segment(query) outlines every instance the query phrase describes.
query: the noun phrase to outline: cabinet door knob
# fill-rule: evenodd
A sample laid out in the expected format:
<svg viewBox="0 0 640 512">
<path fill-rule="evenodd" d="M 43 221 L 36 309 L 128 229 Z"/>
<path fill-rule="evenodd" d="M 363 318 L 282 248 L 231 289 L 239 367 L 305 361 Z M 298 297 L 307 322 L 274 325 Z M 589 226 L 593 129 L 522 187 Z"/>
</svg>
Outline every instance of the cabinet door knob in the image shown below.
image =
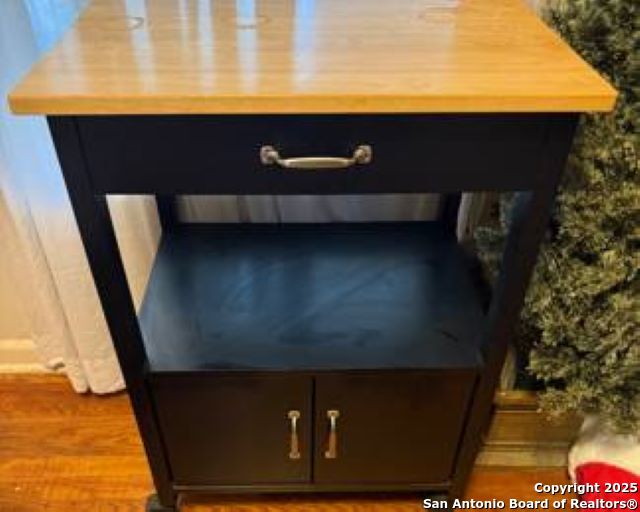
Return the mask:
<svg viewBox="0 0 640 512">
<path fill-rule="evenodd" d="M 356 148 L 350 157 L 309 156 L 305 157 L 282 158 L 277 150 L 272 146 L 267 145 L 260 148 L 260 158 L 263 165 L 277 165 L 283 168 L 303 170 L 326 169 L 344 169 L 359 164 L 361 165 L 370 163 L 372 159 L 372 150 L 370 146 L 366 145 L 361 145 Z"/>
<path fill-rule="evenodd" d="M 327 417 L 329 420 L 329 432 L 328 445 L 327 449 L 324 454 L 326 459 L 337 459 L 337 420 L 340 415 L 339 410 L 327 410 Z"/>
<path fill-rule="evenodd" d="M 289 458 L 294 460 L 302 458 L 299 449 L 299 442 L 297 424 L 299 419 L 301 415 L 298 410 L 290 410 L 287 415 L 290 423 L 290 439 L 289 454 Z"/>
</svg>

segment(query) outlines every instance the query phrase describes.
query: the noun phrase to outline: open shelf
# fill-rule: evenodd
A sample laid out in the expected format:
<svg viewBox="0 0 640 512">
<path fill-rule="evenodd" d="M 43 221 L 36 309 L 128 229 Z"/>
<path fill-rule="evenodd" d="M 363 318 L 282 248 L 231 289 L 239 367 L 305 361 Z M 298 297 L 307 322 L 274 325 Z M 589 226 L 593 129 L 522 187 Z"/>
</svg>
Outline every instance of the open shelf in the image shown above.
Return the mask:
<svg viewBox="0 0 640 512">
<path fill-rule="evenodd" d="M 478 367 L 482 361 L 478 344 L 485 319 L 481 298 L 460 248 L 439 223 L 414 223 L 246 225 L 182 225 L 163 236 L 139 317 L 152 371 L 187 371 L 213 369 L 305 370 Z"/>
</svg>

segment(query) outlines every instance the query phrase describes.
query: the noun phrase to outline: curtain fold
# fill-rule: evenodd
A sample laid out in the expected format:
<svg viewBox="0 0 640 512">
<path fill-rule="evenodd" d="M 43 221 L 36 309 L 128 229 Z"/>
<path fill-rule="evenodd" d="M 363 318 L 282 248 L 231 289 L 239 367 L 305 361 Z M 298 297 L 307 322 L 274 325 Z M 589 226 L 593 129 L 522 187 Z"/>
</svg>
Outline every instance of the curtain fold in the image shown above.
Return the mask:
<svg viewBox="0 0 640 512">
<path fill-rule="evenodd" d="M 179 217 L 186 222 L 343 222 L 406 221 L 432 220 L 437 217 L 440 204 L 438 194 L 376 194 L 374 195 L 347 195 L 321 196 L 305 195 L 283 196 L 183 196 L 177 199 Z"/>
<path fill-rule="evenodd" d="M 32 340 L 43 363 L 47 368 L 64 370 L 76 392 L 106 393 L 122 389 L 124 384 L 82 246 L 45 119 L 33 116 L 23 117 L 11 115 L 4 99 L 13 85 L 70 25 L 85 2 L 78 0 L 3 0 L 0 4 L 0 94 L 3 99 L 0 115 L 0 191 L 8 219 L 2 219 L 4 225 L 10 226 L 7 240 L 3 240 L 3 250 L 7 247 L 25 262 L 20 277 L 22 284 L 16 298 L 27 306 Z"/>
</svg>

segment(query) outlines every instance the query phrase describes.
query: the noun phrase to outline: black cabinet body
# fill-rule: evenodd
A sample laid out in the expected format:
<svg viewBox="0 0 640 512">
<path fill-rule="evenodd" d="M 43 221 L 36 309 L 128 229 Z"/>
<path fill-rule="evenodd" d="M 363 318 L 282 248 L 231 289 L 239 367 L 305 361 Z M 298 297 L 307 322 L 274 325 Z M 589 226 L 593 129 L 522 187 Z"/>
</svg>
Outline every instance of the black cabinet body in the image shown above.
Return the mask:
<svg viewBox="0 0 640 512">
<path fill-rule="evenodd" d="M 161 505 L 167 510 L 175 506 L 179 492 L 421 491 L 446 493 L 451 499 L 462 494 L 490 416 L 493 397 L 508 343 L 514 330 L 575 127 L 575 114 L 502 114 L 119 116 L 49 117 L 49 123 L 90 265 L 125 378 Z M 442 219 L 434 223 L 313 226 L 183 226 L 174 219 L 172 196 L 179 194 L 369 194 L 388 192 L 447 192 Z M 455 220 L 461 191 L 518 191 L 498 281 L 490 297 L 478 284 L 474 261 L 456 243 Z M 135 312 L 105 198 L 105 194 L 156 194 L 164 232 L 140 316 Z M 361 143 L 372 146 L 373 161 L 346 169 L 291 170 L 260 162 L 260 148 L 273 145 L 283 156 L 327 155 L 348 156 Z"/>
<path fill-rule="evenodd" d="M 312 374 L 270 373 L 233 373 L 212 371 L 202 375 L 175 374 L 154 376 L 151 381 L 159 421 L 176 485 L 188 486 L 221 486 L 310 484 L 342 486 L 407 485 L 411 486 L 447 484 L 453 470 L 453 465 L 476 376 L 475 372 L 452 370 L 387 372 L 328 372 Z M 297 439 L 300 456 L 291 459 L 291 436 L 290 411 L 298 411 Z M 331 432 L 329 411 L 339 411 L 335 429 L 335 459 L 327 456 Z"/>
</svg>

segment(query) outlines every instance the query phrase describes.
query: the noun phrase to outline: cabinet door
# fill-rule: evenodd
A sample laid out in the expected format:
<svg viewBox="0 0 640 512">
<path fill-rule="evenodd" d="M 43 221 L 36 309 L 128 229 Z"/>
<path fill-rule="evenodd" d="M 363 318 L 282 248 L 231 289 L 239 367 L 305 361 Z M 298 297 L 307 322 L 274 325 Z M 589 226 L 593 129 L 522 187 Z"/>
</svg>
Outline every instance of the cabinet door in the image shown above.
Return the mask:
<svg viewBox="0 0 640 512">
<path fill-rule="evenodd" d="M 318 483 L 348 484 L 405 483 L 440 483 L 449 479 L 475 379 L 474 370 L 441 370 L 424 372 L 414 372 L 351 374 L 330 374 L 316 378 L 316 431 L 314 480 Z"/>
<path fill-rule="evenodd" d="M 152 388 L 156 404 L 156 411 L 160 424 L 175 484 L 192 485 L 223 485 L 309 482 L 311 466 L 311 377 L 272 374 L 246 375 L 241 374 L 200 373 L 191 375 L 155 375 L 152 379 Z"/>
</svg>

